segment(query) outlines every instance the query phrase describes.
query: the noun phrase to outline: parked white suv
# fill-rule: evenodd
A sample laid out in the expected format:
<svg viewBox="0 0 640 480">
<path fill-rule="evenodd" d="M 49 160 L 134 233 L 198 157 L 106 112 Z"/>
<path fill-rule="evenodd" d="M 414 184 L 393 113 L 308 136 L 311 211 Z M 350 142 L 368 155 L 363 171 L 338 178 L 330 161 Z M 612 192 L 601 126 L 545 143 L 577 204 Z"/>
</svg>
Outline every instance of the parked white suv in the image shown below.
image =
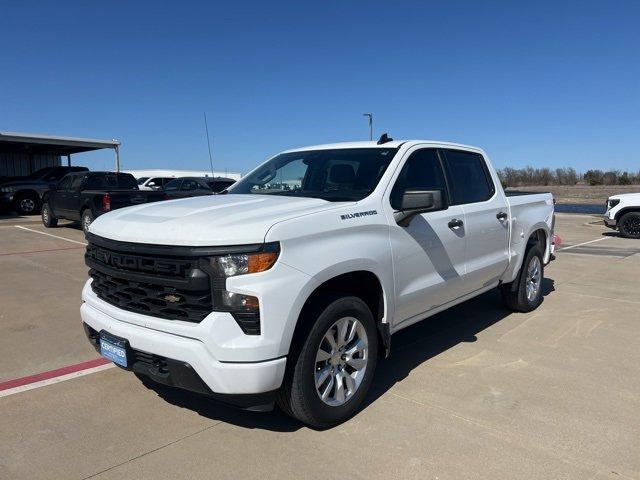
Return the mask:
<svg viewBox="0 0 640 480">
<path fill-rule="evenodd" d="M 609 197 L 607 201 L 607 209 L 604 215 L 604 222 L 606 226 L 619 231 L 622 236 L 630 238 L 640 239 L 640 193 L 629 193 L 616 195 Z"/>
<path fill-rule="evenodd" d="M 162 383 L 203 393 L 246 407 L 273 404 L 274 398 L 284 411 L 310 425 L 320 427 L 338 424 L 356 411 L 371 385 L 378 358 L 389 354 L 392 334 L 429 316 L 499 286 L 507 306 L 518 311 L 532 311 L 542 302 L 544 265 L 552 258 L 553 200 L 551 194 L 505 194 L 485 152 L 475 147 L 431 141 L 393 141 L 384 135 L 380 141 L 322 145 L 286 151 L 265 162 L 229 189 L 228 194 L 177 200 L 122 209 L 99 217 L 90 227 L 86 257 L 90 278 L 83 291 L 82 317 L 88 338 L 103 355 L 123 367 Z"/>
</svg>

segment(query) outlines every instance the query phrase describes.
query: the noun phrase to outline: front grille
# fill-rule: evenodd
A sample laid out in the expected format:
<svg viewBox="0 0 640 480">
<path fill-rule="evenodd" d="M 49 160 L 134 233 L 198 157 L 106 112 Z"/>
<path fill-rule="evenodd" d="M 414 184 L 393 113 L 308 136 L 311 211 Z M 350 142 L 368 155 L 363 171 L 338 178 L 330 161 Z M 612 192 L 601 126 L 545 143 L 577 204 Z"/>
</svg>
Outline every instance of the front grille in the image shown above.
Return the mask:
<svg viewBox="0 0 640 480">
<path fill-rule="evenodd" d="M 172 278 L 184 278 L 189 271 L 193 268 L 197 262 L 197 258 L 188 259 L 171 257 L 162 257 L 154 255 L 144 255 L 128 253 L 102 247 L 89 243 L 87 249 L 85 257 L 98 265 L 109 268 L 114 268 L 123 271 L 135 272 L 143 274 L 157 275 Z"/>
<path fill-rule="evenodd" d="M 124 310 L 170 320 L 179 320 L 198 323 L 202 321 L 213 309 L 210 277 L 198 267 L 198 257 L 179 258 L 171 255 L 146 254 L 104 247 L 90 243 L 87 248 L 85 260 L 90 269 L 89 274 L 93 280 L 91 286 L 95 294 L 101 299 L 108 303 Z"/>
<path fill-rule="evenodd" d="M 91 269 L 89 273 L 93 280 L 92 289 L 101 299 L 119 308 L 134 312 L 167 319 L 200 322 L 213 310 L 211 292 L 209 288 L 201 291 L 192 291 L 151 283 L 132 281 L 112 275 L 106 274 L 95 269 Z"/>
</svg>

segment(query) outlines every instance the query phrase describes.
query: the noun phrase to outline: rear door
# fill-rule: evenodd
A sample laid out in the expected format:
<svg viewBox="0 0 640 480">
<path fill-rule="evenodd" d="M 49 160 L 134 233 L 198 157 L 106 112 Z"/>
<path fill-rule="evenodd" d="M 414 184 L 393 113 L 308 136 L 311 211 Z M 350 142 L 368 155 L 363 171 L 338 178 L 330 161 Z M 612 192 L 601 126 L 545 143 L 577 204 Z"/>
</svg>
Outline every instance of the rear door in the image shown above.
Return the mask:
<svg viewBox="0 0 640 480">
<path fill-rule="evenodd" d="M 463 280 L 465 273 L 465 254 L 466 234 L 464 226 L 464 213 L 461 206 L 450 206 L 439 211 L 432 211 L 414 216 L 407 226 L 398 225 L 392 219 L 390 227 L 390 239 L 393 259 L 396 296 L 396 314 L 394 320 L 394 327 L 406 322 L 412 323 L 423 318 L 423 314 L 455 299 L 464 293 Z M 402 195 L 408 190 L 441 190 L 445 199 L 449 196 L 441 160 L 436 148 L 415 148 L 408 152 L 409 156 L 394 183 L 389 200 L 391 208 L 397 212 L 400 208 Z"/>
<path fill-rule="evenodd" d="M 443 149 L 442 152 L 445 163 L 448 182 L 451 189 L 452 204 L 462 207 L 465 215 L 465 229 L 467 238 L 465 260 L 466 265 L 465 286 L 468 293 L 496 284 L 508 265 L 509 235 L 506 200 L 501 190 L 496 188 L 485 160 L 481 154 L 469 151 L 453 149 Z"/>
</svg>

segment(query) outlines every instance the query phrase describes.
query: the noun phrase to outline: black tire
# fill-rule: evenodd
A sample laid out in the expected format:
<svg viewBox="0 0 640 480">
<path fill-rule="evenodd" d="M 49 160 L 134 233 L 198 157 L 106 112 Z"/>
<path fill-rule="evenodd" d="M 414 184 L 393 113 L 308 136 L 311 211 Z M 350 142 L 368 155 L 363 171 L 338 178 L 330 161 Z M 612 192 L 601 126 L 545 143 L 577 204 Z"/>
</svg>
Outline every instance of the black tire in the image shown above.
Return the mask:
<svg viewBox="0 0 640 480">
<path fill-rule="evenodd" d="M 47 228 L 52 228 L 56 227 L 58 223 L 58 219 L 54 216 L 52 211 L 48 203 L 44 203 L 41 209 L 41 213 L 42 221 L 43 225 Z"/>
<path fill-rule="evenodd" d="M 83 210 L 82 214 L 81 215 L 81 225 L 82 229 L 85 234 L 88 232 L 88 228 L 90 225 L 94 220 L 94 216 L 92 212 L 88 207 L 87 209 Z"/>
<path fill-rule="evenodd" d="M 640 239 L 640 212 L 634 212 L 636 211 L 626 213 L 621 217 L 618 223 L 618 228 L 621 235 L 626 238 Z"/>
<path fill-rule="evenodd" d="M 337 295 L 323 300 L 307 313 L 301 320 L 306 327 L 304 337 L 294 341 L 287 363 L 287 369 L 283 383 L 277 398 L 278 405 L 287 414 L 312 427 L 325 428 L 341 423 L 355 414 L 363 402 L 372 382 L 377 361 L 378 338 L 376 325 L 372 313 L 364 301 L 357 297 Z M 316 388 L 315 377 L 317 365 L 316 356 L 326 333 L 340 320 L 348 317 L 358 320 L 365 331 L 368 348 L 362 380 L 345 403 L 337 406 L 329 405 L 322 400 Z M 340 383 L 346 387 L 346 382 Z"/>
<path fill-rule="evenodd" d="M 14 208 L 16 212 L 22 215 L 34 215 L 39 213 L 40 205 L 40 200 L 37 194 L 29 192 L 23 193 L 18 193 L 14 201 Z"/>
<path fill-rule="evenodd" d="M 502 299 L 506 307 L 512 310 L 520 312 L 529 312 L 536 309 L 541 303 L 543 299 L 542 290 L 542 283 L 544 276 L 543 252 L 540 244 L 536 243 L 528 247 L 519 274 L 514 282 L 502 285 L 501 288 Z M 537 259 L 539 270 L 539 278 L 536 295 L 528 298 L 527 291 L 527 284 L 531 279 L 528 273 L 532 262 L 536 262 Z"/>
</svg>

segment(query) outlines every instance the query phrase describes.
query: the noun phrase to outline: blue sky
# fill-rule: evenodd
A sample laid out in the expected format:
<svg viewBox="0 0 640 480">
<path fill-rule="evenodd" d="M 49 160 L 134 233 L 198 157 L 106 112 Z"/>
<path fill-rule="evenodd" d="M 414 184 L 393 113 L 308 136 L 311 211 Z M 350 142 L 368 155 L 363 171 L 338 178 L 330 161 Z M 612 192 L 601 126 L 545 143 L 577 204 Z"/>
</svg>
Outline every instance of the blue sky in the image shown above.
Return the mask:
<svg viewBox="0 0 640 480">
<path fill-rule="evenodd" d="M 85 2 L 41 2 L 0 0 L 0 42 L 3 51 L 0 72 L 0 130 L 121 139 L 124 168 L 209 168 L 202 116 L 206 110 L 213 142 L 215 168 L 242 172 L 280 150 L 309 144 L 366 139 L 369 134 L 363 112 L 374 111 L 376 136 L 385 131 L 395 138 L 427 138 L 468 143 L 484 147 L 497 166 L 573 166 L 579 170 L 591 168 L 640 169 L 639 141 L 640 125 L 640 2 L 455 2 L 387 2 L 331 1 L 309 2 Z M 111 168 L 112 154 L 99 152 L 78 156 L 76 161 L 94 168 Z"/>
</svg>

